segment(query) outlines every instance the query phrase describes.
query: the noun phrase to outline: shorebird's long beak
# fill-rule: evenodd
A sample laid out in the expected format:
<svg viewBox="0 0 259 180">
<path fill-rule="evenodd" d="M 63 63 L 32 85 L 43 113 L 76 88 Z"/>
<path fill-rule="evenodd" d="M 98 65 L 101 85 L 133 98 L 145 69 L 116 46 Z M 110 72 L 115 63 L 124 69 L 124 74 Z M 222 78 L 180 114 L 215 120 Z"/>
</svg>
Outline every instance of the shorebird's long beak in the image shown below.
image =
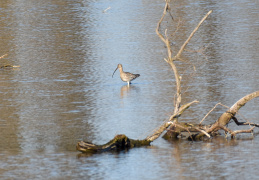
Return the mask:
<svg viewBox="0 0 259 180">
<path fill-rule="evenodd" d="M 112 76 L 112 79 L 114 74 L 115 73 L 118 68 L 118 66 L 115 70 Z"/>
</svg>

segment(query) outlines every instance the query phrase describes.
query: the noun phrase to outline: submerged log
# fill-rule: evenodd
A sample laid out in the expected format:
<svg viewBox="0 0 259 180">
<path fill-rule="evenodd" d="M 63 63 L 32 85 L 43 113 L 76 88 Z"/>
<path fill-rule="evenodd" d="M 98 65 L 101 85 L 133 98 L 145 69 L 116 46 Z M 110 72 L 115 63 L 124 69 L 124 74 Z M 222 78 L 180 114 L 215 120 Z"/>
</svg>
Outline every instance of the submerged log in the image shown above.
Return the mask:
<svg viewBox="0 0 259 180">
<path fill-rule="evenodd" d="M 146 140 L 134 140 L 127 137 L 126 135 L 122 134 L 120 135 L 116 135 L 112 140 L 107 143 L 103 145 L 97 145 L 87 142 L 82 141 L 78 142 L 77 147 L 76 145 L 77 150 L 82 152 L 85 153 L 99 153 L 109 151 L 121 151 L 127 149 L 134 148 L 132 147 L 149 146 L 151 142 L 152 141 Z"/>
</svg>

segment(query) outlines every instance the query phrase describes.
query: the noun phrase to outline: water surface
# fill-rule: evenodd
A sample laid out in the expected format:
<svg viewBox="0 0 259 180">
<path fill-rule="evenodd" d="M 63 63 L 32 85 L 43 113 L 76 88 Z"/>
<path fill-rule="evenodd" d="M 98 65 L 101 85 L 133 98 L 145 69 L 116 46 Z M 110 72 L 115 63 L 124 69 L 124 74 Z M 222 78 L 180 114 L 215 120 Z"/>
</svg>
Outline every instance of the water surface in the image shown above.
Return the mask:
<svg viewBox="0 0 259 180">
<path fill-rule="evenodd" d="M 89 156 L 85 156 L 75 150 L 77 141 L 85 140 L 100 144 L 107 142 L 117 134 L 125 134 L 132 139 L 143 139 L 172 114 L 175 89 L 173 72 L 163 59 L 166 57 L 166 49 L 155 33 L 156 25 L 162 14 L 165 1 L 95 1 L 49 0 L 36 2 L 29 0 L 22 2 L 12 0 L 0 3 L 0 28 L 1 32 L 0 55 L 8 54 L 8 56 L 0 60 L 0 64 L 11 64 L 21 66 L 17 69 L 0 69 L 0 130 L 1 134 L 0 145 L 0 179 L 175 179 L 249 179 L 255 179 L 259 174 L 257 170 L 258 158 L 258 136 L 249 134 L 239 136 L 234 140 L 219 137 L 207 142 L 192 142 L 181 140 L 171 143 L 159 137 L 150 147 L 138 148 L 119 153 L 107 153 Z M 258 56 L 259 30 L 258 12 L 259 4 L 255 1 L 239 1 L 216 2 L 188 1 L 172 2 L 173 21 L 167 16 L 162 28 L 173 34 L 178 22 L 182 22 L 177 34 L 172 36 L 173 52 L 177 51 L 203 16 L 210 10 L 214 11 L 200 28 L 191 41 L 183 55 L 184 62 L 177 62 L 182 77 L 183 93 L 183 104 L 197 99 L 200 103 L 191 107 L 179 120 L 194 123 L 198 123 L 217 102 L 230 106 L 243 96 L 258 90 L 259 68 Z M 238 118 L 255 122 L 259 119 L 258 112 L 259 99 L 255 99 L 243 107 Z M 129 88 L 120 80 L 118 71 L 111 77 L 118 63 L 122 63 L 126 71 L 142 74 Z M 218 107 L 204 122 L 208 124 L 213 122 L 225 111 L 225 107 Z M 208 48 L 201 53 L 193 53 L 205 46 Z M 231 122 L 230 128 L 238 128 Z"/>
</svg>

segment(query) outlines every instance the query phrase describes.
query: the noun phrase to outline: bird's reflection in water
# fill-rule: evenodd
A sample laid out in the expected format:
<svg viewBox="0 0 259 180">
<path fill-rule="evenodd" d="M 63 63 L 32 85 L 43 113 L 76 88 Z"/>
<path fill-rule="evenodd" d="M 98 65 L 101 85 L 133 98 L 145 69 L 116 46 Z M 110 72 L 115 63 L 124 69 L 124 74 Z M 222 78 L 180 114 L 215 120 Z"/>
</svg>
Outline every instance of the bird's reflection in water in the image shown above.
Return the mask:
<svg viewBox="0 0 259 180">
<path fill-rule="evenodd" d="M 134 91 L 138 91 L 139 89 L 139 88 L 133 85 L 127 86 L 129 85 L 125 85 L 121 87 L 121 89 L 120 94 L 121 98 L 126 98 L 132 90 Z"/>
</svg>

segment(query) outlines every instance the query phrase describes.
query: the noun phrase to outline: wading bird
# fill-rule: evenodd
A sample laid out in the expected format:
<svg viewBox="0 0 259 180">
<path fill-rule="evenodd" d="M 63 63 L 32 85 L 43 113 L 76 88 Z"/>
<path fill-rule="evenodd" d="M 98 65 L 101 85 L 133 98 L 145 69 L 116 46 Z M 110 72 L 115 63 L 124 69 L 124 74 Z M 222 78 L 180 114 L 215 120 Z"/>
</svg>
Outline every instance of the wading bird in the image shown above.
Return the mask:
<svg viewBox="0 0 259 180">
<path fill-rule="evenodd" d="M 124 72 L 123 69 L 122 65 L 120 64 L 118 64 L 118 65 L 114 72 L 112 76 L 112 78 L 117 69 L 119 69 L 120 73 L 120 76 L 121 80 L 128 83 L 128 87 L 130 83 L 131 85 L 131 81 L 132 81 L 141 75 L 139 74 L 133 74 L 128 72 Z"/>
</svg>

